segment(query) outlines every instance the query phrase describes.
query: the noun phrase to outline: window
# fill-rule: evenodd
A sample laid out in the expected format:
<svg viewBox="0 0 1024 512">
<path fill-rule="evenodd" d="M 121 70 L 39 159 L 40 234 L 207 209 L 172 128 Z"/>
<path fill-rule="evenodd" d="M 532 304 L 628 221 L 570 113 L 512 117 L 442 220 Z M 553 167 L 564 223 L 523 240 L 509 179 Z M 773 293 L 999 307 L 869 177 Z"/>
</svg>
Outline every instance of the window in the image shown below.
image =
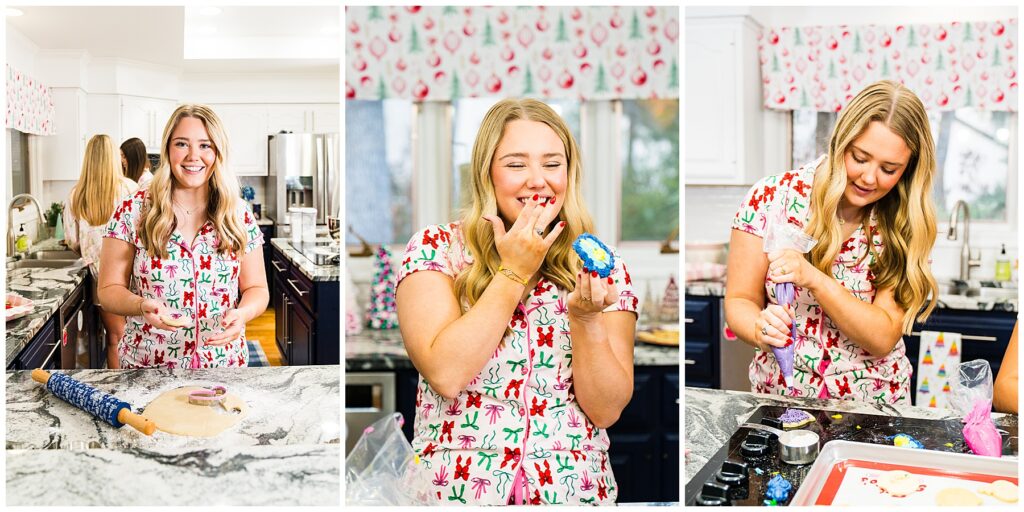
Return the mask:
<svg viewBox="0 0 1024 512">
<path fill-rule="evenodd" d="M 462 208 L 468 207 L 471 199 L 471 166 L 472 151 L 480 124 L 487 111 L 501 98 L 465 98 L 453 102 L 454 112 L 452 123 L 452 162 L 453 166 L 451 219 L 460 218 Z M 565 120 L 579 145 L 580 139 L 580 121 L 579 102 L 566 100 L 543 100 L 550 106 Z"/>
<path fill-rule="evenodd" d="M 8 171 L 11 177 L 10 186 L 10 198 L 15 195 L 29 192 L 28 155 L 28 134 L 12 129 L 7 129 L 8 141 Z"/>
<path fill-rule="evenodd" d="M 1009 152 L 1010 128 L 1016 120 L 1011 113 L 982 111 L 974 109 L 960 109 L 953 111 L 928 113 L 936 148 L 937 171 L 933 181 L 933 197 L 936 207 L 936 214 L 940 222 L 949 218 L 952 208 L 958 200 L 964 200 L 969 206 L 972 221 L 1008 222 L 1007 210 L 1008 206 L 1007 181 L 1009 177 Z M 820 112 L 794 111 L 792 129 L 792 162 L 794 167 L 804 164 L 825 153 L 837 114 Z"/>
<path fill-rule="evenodd" d="M 412 217 L 412 133 L 413 107 L 410 101 L 396 100 L 369 101 L 365 100 L 346 100 L 346 119 L 345 185 L 347 223 L 370 244 L 406 243 L 412 235 L 413 226 Z M 358 239 L 346 232 L 346 244 L 359 244 Z"/>
<path fill-rule="evenodd" d="M 622 109 L 619 118 L 621 182 L 620 241 L 648 241 L 665 239 L 673 229 L 678 227 L 679 203 L 679 100 L 627 100 L 621 102 Z"/>
</svg>

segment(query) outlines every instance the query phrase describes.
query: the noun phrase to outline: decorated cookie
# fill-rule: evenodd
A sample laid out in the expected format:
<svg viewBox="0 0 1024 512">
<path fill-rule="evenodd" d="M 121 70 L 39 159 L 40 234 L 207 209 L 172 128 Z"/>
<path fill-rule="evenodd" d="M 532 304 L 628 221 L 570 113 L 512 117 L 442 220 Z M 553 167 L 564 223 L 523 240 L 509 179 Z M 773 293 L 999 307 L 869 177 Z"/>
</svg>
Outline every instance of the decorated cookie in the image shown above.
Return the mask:
<svg viewBox="0 0 1024 512">
<path fill-rule="evenodd" d="M 788 429 L 793 428 L 798 428 L 815 421 L 815 418 L 810 414 L 805 411 L 797 409 L 787 409 L 779 418 L 783 423 L 783 427 Z"/>
<path fill-rule="evenodd" d="M 573 248 L 583 262 L 586 269 L 597 272 L 599 276 L 605 278 L 609 276 L 615 264 L 615 258 L 610 249 L 594 235 L 587 233 L 583 233 L 573 242 Z"/>
<path fill-rule="evenodd" d="M 767 489 L 765 493 L 766 498 L 773 500 L 777 503 L 782 503 L 787 500 L 792 489 L 792 484 L 781 475 L 776 475 L 767 483 Z"/>
<path fill-rule="evenodd" d="M 161 321 L 162 321 L 167 325 L 174 327 L 182 327 L 187 326 L 189 322 L 184 316 L 179 314 L 173 315 L 164 315 L 160 316 Z"/>
<path fill-rule="evenodd" d="M 894 436 L 890 436 L 885 439 L 892 440 L 894 446 L 918 449 L 924 449 L 924 444 L 907 434 L 902 433 Z"/>
<path fill-rule="evenodd" d="M 940 506 L 979 506 L 983 503 L 980 497 L 972 491 L 964 488 L 951 487 L 939 491 L 936 497 L 936 504 Z"/>
<path fill-rule="evenodd" d="M 1003 502 L 1014 503 L 1018 501 L 1018 486 L 1006 480 L 997 480 L 979 489 L 979 493 L 991 496 Z"/>
<path fill-rule="evenodd" d="M 903 497 L 918 491 L 922 489 L 920 480 L 914 475 L 908 472 L 900 470 L 886 472 L 878 477 L 877 484 L 880 489 L 889 494 L 896 497 Z"/>
</svg>

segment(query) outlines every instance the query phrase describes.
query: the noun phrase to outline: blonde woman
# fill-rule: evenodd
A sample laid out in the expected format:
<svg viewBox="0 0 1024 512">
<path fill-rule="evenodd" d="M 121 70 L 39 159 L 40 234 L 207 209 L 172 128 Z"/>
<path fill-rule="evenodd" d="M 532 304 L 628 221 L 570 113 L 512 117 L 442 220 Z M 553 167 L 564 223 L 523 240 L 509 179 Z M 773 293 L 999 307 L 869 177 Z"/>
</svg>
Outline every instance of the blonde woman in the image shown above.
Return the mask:
<svg viewBox="0 0 1024 512">
<path fill-rule="evenodd" d="M 727 323 L 740 339 L 760 350 L 750 365 L 749 376 L 754 392 L 788 394 L 771 348 L 795 344 L 794 385 L 792 395 L 907 404 L 912 370 L 901 335 L 909 333 L 915 318 L 923 322 L 934 308 L 937 288 L 927 260 L 937 232 L 930 186 L 936 165 L 929 122 L 922 103 L 911 91 L 896 82 L 880 81 L 866 88 L 853 98 L 840 115 L 830 140 L 828 154 L 797 170 L 765 178 L 752 188 L 733 221 L 725 305 Z M 761 247 L 767 221 L 779 209 L 785 209 L 787 220 L 819 241 L 808 255 L 789 250 L 765 254 Z M 796 290 L 795 306 L 778 305 L 774 292 L 774 283 L 793 283 Z M 795 321 L 797 336 L 792 340 L 789 333 Z"/>
<path fill-rule="evenodd" d="M 72 189 L 63 210 L 66 242 L 71 249 L 80 253 L 88 264 L 94 282 L 99 277 L 101 247 L 107 224 L 115 209 L 125 197 L 136 190 L 137 184 L 123 175 L 117 160 L 117 149 L 110 137 L 102 134 L 93 136 L 88 142 L 85 150 L 80 179 Z M 107 363 L 109 368 L 118 368 L 117 345 L 124 332 L 125 318 L 100 307 L 100 317 L 106 331 Z M 98 302 L 94 284 L 91 294 L 93 302 Z"/>
<path fill-rule="evenodd" d="M 161 164 L 148 188 L 139 191 L 117 209 L 109 223 L 101 257 L 104 263 L 100 276 L 100 299 L 105 309 L 129 317 L 120 346 L 120 365 L 125 368 L 157 367 L 186 368 L 247 365 L 248 354 L 244 325 L 265 310 L 269 297 L 263 263 L 261 233 L 246 205 L 240 200 L 237 180 L 227 166 L 228 146 L 223 126 L 213 111 L 203 105 L 181 105 L 167 122 L 162 138 Z"/>
<path fill-rule="evenodd" d="M 120 146 L 121 156 L 121 164 L 125 176 L 138 183 L 139 188 L 145 188 L 153 178 L 151 167 L 144 142 L 138 138 L 131 138 L 124 141 Z"/>
<path fill-rule="evenodd" d="M 397 298 L 399 322 L 409 356 L 420 373 L 413 445 L 422 462 L 413 469 L 430 498 L 442 503 L 506 504 L 545 503 L 558 499 L 568 503 L 614 503 L 617 488 L 608 459 L 609 439 L 604 429 L 614 423 L 632 395 L 633 344 L 637 302 L 621 259 L 607 280 L 584 268 L 570 246 L 578 234 L 594 229 L 580 193 L 581 165 L 578 147 L 564 121 L 548 106 L 536 100 L 506 99 L 493 106 L 483 119 L 472 153 L 472 203 L 460 222 L 427 227 L 412 238 L 399 271 Z M 527 458 L 527 454 L 548 453 L 546 458 Z"/>
</svg>

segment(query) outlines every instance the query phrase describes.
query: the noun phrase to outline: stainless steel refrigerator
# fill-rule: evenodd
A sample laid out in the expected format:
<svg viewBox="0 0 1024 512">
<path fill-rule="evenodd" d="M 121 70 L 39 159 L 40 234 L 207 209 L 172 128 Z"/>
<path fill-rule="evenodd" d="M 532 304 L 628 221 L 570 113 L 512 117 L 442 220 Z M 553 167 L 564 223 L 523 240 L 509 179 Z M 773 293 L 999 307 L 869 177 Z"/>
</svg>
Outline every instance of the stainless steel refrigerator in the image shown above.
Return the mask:
<svg viewBox="0 0 1024 512">
<path fill-rule="evenodd" d="M 288 207 L 311 207 L 317 209 L 317 224 L 327 224 L 327 216 L 340 217 L 341 189 L 340 184 L 339 139 L 337 134 L 281 133 L 268 136 L 268 163 L 269 175 L 267 195 L 269 214 L 277 224 L 289 224 Z"/>
</svg>

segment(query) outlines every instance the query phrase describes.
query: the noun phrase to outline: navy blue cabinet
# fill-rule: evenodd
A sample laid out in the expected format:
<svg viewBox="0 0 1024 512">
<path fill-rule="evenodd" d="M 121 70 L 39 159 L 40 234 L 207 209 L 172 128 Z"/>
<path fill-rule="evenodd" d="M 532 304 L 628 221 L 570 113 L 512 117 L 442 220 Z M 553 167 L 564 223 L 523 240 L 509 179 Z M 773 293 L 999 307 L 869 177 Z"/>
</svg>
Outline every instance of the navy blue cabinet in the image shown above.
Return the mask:
<svg viewBox="0 0 1024 512">
<path fill-rule="evenodd" d="M 711 296 L 697 296 L 685 295 L 685 328 L 684 376 L 686 386 L 719 389 L 720 385 L 719 364 L 720 358 L 719 327 L 721 323 L 720 317 L 719 297 Z"/>
</svg>

